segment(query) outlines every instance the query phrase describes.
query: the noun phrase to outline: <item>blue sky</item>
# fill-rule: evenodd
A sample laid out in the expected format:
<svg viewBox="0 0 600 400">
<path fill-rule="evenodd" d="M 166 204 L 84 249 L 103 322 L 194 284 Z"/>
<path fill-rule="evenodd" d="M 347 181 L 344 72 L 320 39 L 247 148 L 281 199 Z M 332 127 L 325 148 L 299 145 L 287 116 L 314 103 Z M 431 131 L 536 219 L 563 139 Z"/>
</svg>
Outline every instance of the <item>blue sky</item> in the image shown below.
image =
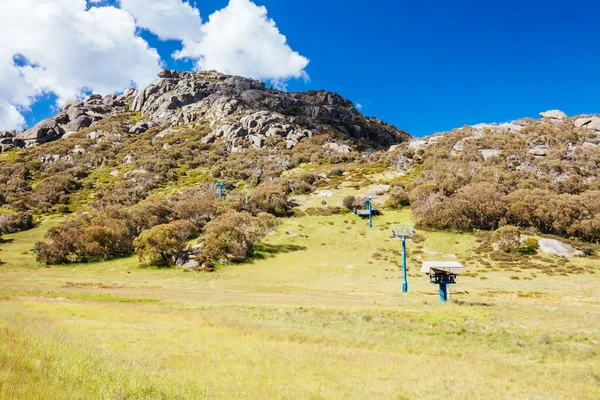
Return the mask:
<svg viewBox="0 0 600 400">
<path fill-rule="evenodd" d="M 256 0 L 255 4 L 264 5 L 293 50 L 311 60 L 305 69 L 311 80 L 293 79 L 286 84 L 289 91 L 325 89 L 337 92 L 362 105 L 364 114 L 377 117 L 417 136 L 421 136 L 479 122 L 501 122 L 527 116 L 537 117 L 539 112 L 558 107 L 569 115 L 600 112 L 600 52 L 598 48 L 600 4 L 592 2 L 514 1 L 485 2 L 481 1 L 315 1 Z M 153 34 L 144 30 L 140 34 L 152 47 L 156 48 L 166 66 L 178 69 L 192 69 L 193 63 L 187 60 L 172 60 L 171 54 L 182 47 L 178 40 L 161 41 Z M 24 114 L 29 125 L 54 113 L 50 108 L 56 99 L 54 95 L 47 95 Z M 227 0 L 195 1 L 203 19 L 227 5 Z"/>
</svg>

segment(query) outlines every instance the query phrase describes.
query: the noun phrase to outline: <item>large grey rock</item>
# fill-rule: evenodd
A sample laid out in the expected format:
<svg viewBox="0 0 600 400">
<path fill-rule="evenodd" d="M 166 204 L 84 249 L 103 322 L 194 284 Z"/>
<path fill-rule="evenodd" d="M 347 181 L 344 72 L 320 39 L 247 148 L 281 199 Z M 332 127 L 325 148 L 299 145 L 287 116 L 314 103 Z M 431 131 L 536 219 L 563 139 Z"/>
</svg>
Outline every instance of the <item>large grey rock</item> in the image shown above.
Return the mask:
<svg viewBox="0 0 600 400">
<path fill-rule="evenodd" d="M 103 98 L 100 94 L 93 94 L 89 96 L 84 100 L 84 103 L 93 103 L 100 102 L 104 99 Z"/>
<path fill-rule="evenodd" d="M 65 102 L 65 104 L 63 108 L 65 111 L 72 107 L 78 107 L 84 104 L 81 101 L 72 99 L 74 100 L 69 100 Z"/>
<path fill-rule="evenodd" d="M 467 144 L 476 140 L 477 140 L 477 136 L 469 136 L 471 137 L 467 137 L 460 140 L 454 145 L 453 150 L 455 152 L 463 152 Z"/>
<path fill-rule="evenodd" d="M 494 149 L 484 149 L 480 151 L 484 159 L 485 160 L 502 155 L 502 150 Z"/>
<path fill-rule="evenodd" d="M 22 132 L 18 135 L 17 139 L 23 142 L 26 147 L 34 146 L 60 138 L 65 132 L 53 119 L 45 119 L 36 125 L 30 130 Z"/>
<path fill-rule="evenodd" d="M 592 118 L 579 118 L 574 121 L 574 126 L 579 128 L 583 127 L 588 124 L 592 121 Z"/>
<path fill-rule="evenodd" d="M 250 135 L 249 138 L 250 142 L 252 143 L 253 147 L 260 149 L 260 148 L 264 147 L 265 142 L 266 138 L 264 135 Z"/>
<path fill-rule="evenodd" d="M 426 147 L 428 144 L 427 140 L 420 139 L 418 140 L 413 140 L 409 142 L 408 147 L 410 149 L 415 151 L 420 149 Z"/>
<path fill-rule="evenodd" d="M 60 112 L 52 118 L 59 124 L 65 124 L 69 122 L 69 117 L 67 112 L 63 111 L 61 112 Z"/>
<path fill-rule="evenodd" d="M 529 154 L 539 157 L 544 157 L 548 155 L 548 150 L 549 150 L 548 146 L 543 145 L 539 145 L 529 149 Z"/>
<path fill-rule="evenodd" d="M 85 112 L 80 106 L 74 105 L 67 110 L 67 113 L 69 121 L 73 121 L 75 120 L 79 117 L 86 114 L 85 113 Z"/>
<path fill-rule="evenodd" d="M 565 243 L 558 240 L 552 239 L 540 239 L 538 243 L 539 243 L 540 249 L 545 253 L 551 255 L 562 257 L 571 258 L 585 255 L 580 251 L 575 249 L 571 246 Z"/>
<path fill-rule="evenodd" d="M 114 94 L 111 94 L 104 96 L 102 100 L 103 104 L 110 107 L 114 105 L 116 100 L 117 100 L 117 96 Z"/>
<path fill-rule="evenodd" d="M 81 115 L 74 120 L 70 122 L 66 125 L 66 130 L 69 132 L 79 131 L 80 130 L 88 127 L 91 126 L 92 122 L 92 118 L 86 115 Z"/>
<path fill-rule="evenodd" d="M 14 131 L 0 131 L 0 153 L 5 152 L 14 148 L 14 142 L 16 134 L 16 132 Z"/>
<path fill-rule="evenodd" d="M 523 126 L 512 123 L 505 123 L 497 125 L 498 124 L 487 124 L 484 123 L 471 126 L 474 135 L 478 136 L 482 136 L 487 130 L 491 133 L 495 133 L 499 134 L 509 132 L 521 132 Z"/>
<path fill-rule="evenodd" d="M 254 90 L 247 90 L 242 93 L 240 97 L 245 104 L 250 105 L 254 105 L 258 103 L 265 95 L 260 91 Z"/>
<path fill-rule="evenodd" d="M 141 121 L 137 123 L 130 128 L 129 133 L 134 134 L 140 134 L 146 132 L 149 128 L 149 127 L 146 121 Z"/>
<path fill-rule="evenodd" d="M 324 146 L 329 152 L 347 154 L 351 152 L 351 148 L 347 145 L 342 145 L 335 143 L 326 143 Z"/>
<path fill-rule="evenodd" d="M 0 153 L 2 153 L 10 150 L 14 148 L 15 147 L 12 141 L 9 143 L 0 144 Z"/>
<path fill-rule="evenodd" d="M 162 69 L 164 70 L 159 71 L 157 75 L 161 78 L 172 78 L 173 76 L 173 72 L 167 69 Z"/>
<path fill-rule="evenodd" d="M 551 119 L 564 120 L 568 119 L 568 116 L 563 112 L 559 110 L 551 110 L 544 112 L 540 113 L 540 116 L 545 119 Z"/>
<path fill-rule="evenodd" d="M 600 131 L 600 118 L 594 118 L 590 123 L 586 125 L 586 128 L 598 131 Z"/>
<path fill-rule="evenodd" d="M 125 90 L 122 96 L 125 98 L 129 98 L 136 95 L 137 94 L 137 90 L 132 88 L 129 88 Z"/>
</svg>

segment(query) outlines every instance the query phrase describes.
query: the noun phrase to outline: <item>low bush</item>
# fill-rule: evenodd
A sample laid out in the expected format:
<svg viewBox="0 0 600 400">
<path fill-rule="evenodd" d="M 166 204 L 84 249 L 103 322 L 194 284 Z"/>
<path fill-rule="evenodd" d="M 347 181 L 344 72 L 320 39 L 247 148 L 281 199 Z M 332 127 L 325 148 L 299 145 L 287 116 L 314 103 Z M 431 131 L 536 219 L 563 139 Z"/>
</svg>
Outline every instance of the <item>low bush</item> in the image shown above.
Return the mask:
<svg viewBox="0 0 600 400">
<path fill-rule="evenodd" d="M 408 194 L 404 188 L 400 186 L 394 186 L 392 189 L 388 198 L 386 201 L 384 206 L 388 208 L 398 208 L 410 206 L 410 202 Z"/>
<path fill-rule="evenodd" d="M 363 198 L 359 196 L 348 196 L 343 199 L 343 206 L 349 210 L 353 210 L 356 208 L 361 208 L 364 204 L 364 198 Z"/>
<path fill-rule="evenodd" d="M 255 217 L 246 212 L 230 212 L 219 216 L 205 226 L 205 230 L 203 252 L 206 257 L 223 261 L 229 261 L 238 262 L 252 256 L 256 245 L 270 232 L 276 227 L 278 223 L 276 218 L 270 214 L 260 213 Z"/>
<path fill-rule="evenodd" d="M 167 267 L 175 264 L 177 258 L 186 247 L 186 242 L 195 229 L 194 225 L 187 221 L 183 220 L 179 220 L 166 224 L 157 225 L 150 229 L 143 231 L 133 242 L 136 254 L 139 258 L 141 263 L 145 263 L 152 266 Z"/>
<path fill-rule="evenodd" d="M 14 233 L 28 230 L 34 228 L 34 220 L 33 215 L 29 212 L 17 212 L 10 215 L 4 215 L 0 214 L 0 232 L 9 233 Z"/>
<path fill-rule="evenodd" d="M 493 233 L 492 238 L 497 244 L 499 248 L 504 252 L 509 253 L 516 250 L 520 247 L 521 243 L 520 234 L 520 230 L 516 227 L 508 225 L 500 228 Z"/>
</svg>

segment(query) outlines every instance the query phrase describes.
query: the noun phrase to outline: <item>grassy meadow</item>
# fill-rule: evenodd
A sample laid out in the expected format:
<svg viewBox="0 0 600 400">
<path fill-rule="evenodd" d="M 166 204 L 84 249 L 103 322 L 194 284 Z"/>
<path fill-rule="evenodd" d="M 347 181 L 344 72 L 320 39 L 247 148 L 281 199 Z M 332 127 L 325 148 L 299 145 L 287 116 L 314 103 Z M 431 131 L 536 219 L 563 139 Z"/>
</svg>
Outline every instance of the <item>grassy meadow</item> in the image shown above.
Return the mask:
<svg viewBox="0 0 600 400">
<path fill-rule="evenodd" d="M 535 257 L 526 263 L 489 260 L 489 256 L 476 253 L 477 239 L 474 235 L 419 231 L 422 238 L 409 243 L 409 294 L 401 293 L 401 243 L 390 237 L 392 224 L 410 222 L 410 211 L 388 211 L 376 219 L 372 230 L 353 214 L 286 218 L 276 234 L 269 236 L 254 259 L 246 263 L 219 267 L 215 273 L 184 272 L 179 269 L 140 269 L 135 257 L 95 264 L 48 267 L 36 264 L 30 250 L 52 224 L 60 224 L 60 218 L 48 219 L 31 231 L 5 236 L 0 248 L 0 367 L 0 399 L 246 399 L 265 398 L 298 399 L 411 399 L 415 398 L 496 399 L 600 399 L 600 296 L 596 287 L 600 266 L 598 259 L 559 260 L 548 257 Z M 448 259 L 454 255 L 466 264 L 469 272 L 452 288 L 451 303 L 440 304 L 436 289 L 419 271 L 422 259 Z M 344 188 L 325 200 L 331 205 L 339 205 L 350 189 Z M 322 198 L 308 195 L 300 209 L 320 206 Z"/>
</svg>

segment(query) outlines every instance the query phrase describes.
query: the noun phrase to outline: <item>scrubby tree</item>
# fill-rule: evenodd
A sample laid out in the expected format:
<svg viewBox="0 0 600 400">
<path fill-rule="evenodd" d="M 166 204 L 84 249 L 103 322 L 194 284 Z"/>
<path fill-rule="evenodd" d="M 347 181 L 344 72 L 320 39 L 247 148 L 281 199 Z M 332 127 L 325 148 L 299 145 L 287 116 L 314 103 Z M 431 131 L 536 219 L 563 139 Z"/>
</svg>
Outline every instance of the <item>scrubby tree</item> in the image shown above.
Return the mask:
<svg viewBox="0 0 600 400">
<path fill-rule="evenodd" d="M 492 236 L 492 239 L 497 243 L 499 248 L 503 251 L 508 253 L 517 250 L 521 245 L 520 230 L 514 226 L 506 225 L 496 230 Z"/>
<path fill-rule="evenodd" d="M 172 206 L 164 197 L 156 196 L 151 196 L 131 209 L 130 213 L 136 229 L 138 233 L 158 225 L 167 224 L 174 218 L 174 211 Z"/>
<path fill-rule="evenodd" d="M 181 194 L 177 199 L 173 201 L 173 208 L 176 215 L 179 219 L 186 219 L 196 226 L 197 229 L 201 229 L 209 222 L 217 216 L 218 212 L 217 203 L 219 200 L 218 195 L 214 192 L 199 191 L 193 190 L 188 190 Z"/>
<path fill-rule="evenodd" d="M 188 221 L 176 221 L 171 223 L 158 225 L 150 229 L 143 231 L 134 241 L 135 252 L 141 261 L 154 266 L 167 267 L 173 265 L 176 261 L 178 255 L 185 249 L 187 240 L 194 230 L 194 226 Z"/>
<path fill-rule="evenodd" d="M 281 217 L 288 216 L 290 211 L 290 205 L 288 201 L 287 192 L 286 188 L 280 185 L 264 184 L 254 190 L 251 194 L 248 203 L 247 211 L 248 211 L 254 215 L 264 212 Z"/>
<path fill-rule="evenodd" d="M 206 225 L 205 230 L 203 251 L 205 256 L 211 259 L 215 259 L 233 261 L 239 261 L 252 256 L 256 245 L 270 232 L 277 226 L 277 220 L 274 216 L 265 213 L 261 213 L 256 217 L 246 212 L 230 212 L 220 216 Z"/>
<path fill-rule="evenodd" d="M 39 250 L 38 252 L 37 261 L 48 265 L 63 264 L 85 260 L 85 246 L 83 243 L 81 230 L 71 224 L 51 228 L 46 236 L 47 242 L 39 242 L 35 245 Z"/>
<path fill-rule="evenodd" d="M 385 203 L 385 206 L 391 208 L 398 208 L 410 206 L 410 202 L 408 194 L 405 189 L 401 186 L 394 186 L 391 191 L 389 196 Z"/>
<path fill-rule="evenodd" d="M 419 200 L 420 206 L 416 208 L 415 213 L 419 218 L 421 223 L 441 229 L 452 229 L 464 231 L 479 229 L 492 230 L 497 228 L 506 211 L 506 205 L 503 199 L 503 194 L 493 185 L 486 183 L 477 183 L 462 188 L 454 195 L 448 198 L 440 199 L 434 202 L 429 199 L 425 204 Z"/>
<path fill-rule="evenodd" d="M 364 203 L 364 197 L 356 196 L 348 196 L 343 199 L 343 206 L 349 210 L 353 210 L 356 208 L 360 208 Z"/>
</svg>

